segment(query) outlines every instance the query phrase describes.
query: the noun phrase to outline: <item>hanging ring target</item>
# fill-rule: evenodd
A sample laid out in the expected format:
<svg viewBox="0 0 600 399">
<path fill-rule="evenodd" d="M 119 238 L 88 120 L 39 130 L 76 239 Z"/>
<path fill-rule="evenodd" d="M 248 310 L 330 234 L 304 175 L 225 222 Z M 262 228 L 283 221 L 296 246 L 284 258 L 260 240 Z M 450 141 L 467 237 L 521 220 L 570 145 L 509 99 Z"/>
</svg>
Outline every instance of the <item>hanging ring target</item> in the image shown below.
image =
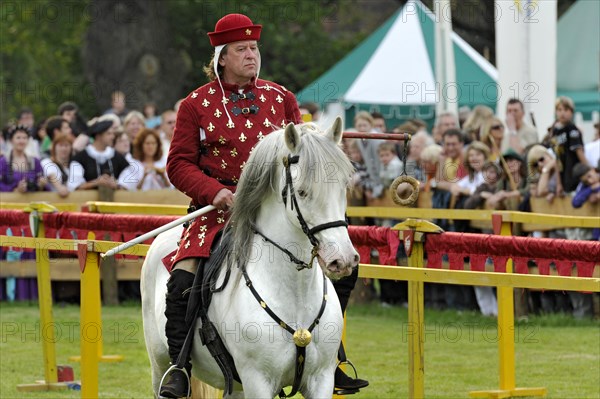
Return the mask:
<svg viewBox="0 0 600 399">
<path fill-rule="evenodd" d="M 394 180 L 390 187 L 391 191 L 392 200 L 398 205 L 403 206 L 409 206 L 414 204 L 417 200 L 419 192 L 419 182 L 413 177 L 405 175 L 401 175 Z M 412 190 L 408 197 L 402 196 L 397 192 L 401 184 L 404 183 L 410 185 Z M 406 189 L 402 188 L 404 190 Z"/>
</svg>

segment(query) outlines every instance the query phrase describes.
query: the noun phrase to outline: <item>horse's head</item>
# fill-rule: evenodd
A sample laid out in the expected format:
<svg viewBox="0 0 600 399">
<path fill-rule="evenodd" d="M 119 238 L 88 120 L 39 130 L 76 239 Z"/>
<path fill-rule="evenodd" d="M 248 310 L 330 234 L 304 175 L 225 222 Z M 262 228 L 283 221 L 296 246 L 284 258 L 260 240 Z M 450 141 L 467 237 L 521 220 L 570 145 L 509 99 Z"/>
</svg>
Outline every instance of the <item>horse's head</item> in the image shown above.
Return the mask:
<svg viewBox="0 0 600 399">
<path fill-rule="evenodd" d="M 314 124 L 305 124 L 297 126 L 290 124 L 284 130 L 285 148 L 281 152 L 283 169 L 281 174 L 279 191 L 290 223 L 300 229 L 312 245 L 312 256 L 309 262 L 310 267 L 315 259 L 328 277 L 336 279 L 349 275 L 358 264 L 359 256 L 349 238 L 345 214 L 346 208 L 346 190 L 353 171 L 353 167 L 339 145 L 342 135 L 342 121 L 338 117 L 330 128 L 323 132 Z"/>
</svg>

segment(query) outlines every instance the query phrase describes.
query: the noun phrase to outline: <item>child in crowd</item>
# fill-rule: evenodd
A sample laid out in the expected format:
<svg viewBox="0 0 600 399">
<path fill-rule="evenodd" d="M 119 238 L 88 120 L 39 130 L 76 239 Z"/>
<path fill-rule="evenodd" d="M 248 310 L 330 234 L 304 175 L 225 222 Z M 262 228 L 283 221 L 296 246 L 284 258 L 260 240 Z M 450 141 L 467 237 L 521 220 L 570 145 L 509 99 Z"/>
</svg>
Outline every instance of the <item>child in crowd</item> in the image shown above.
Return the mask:
<svg viewBox="0 0 600 399">
<path fill-rule="evenodd" d="M 577 187 L 575 194 L 572 200 L 572 204 L 574 208 L 580 208 L 587 202 L 592 203 L 596 203 L 600 201 L 600 174 L 598 170 L 579 162 L 573 169 L 573 177 L 577 179 L 580 183 Z M 595 228 L 592 232 L 592 240 L 596 241 L 600 240 L 600 228 Z"/>
<path fill-rule="evenodd" d="M 382 142 L 378 148 L 378 156 L 381 164 L 380 175 L 379 175 L 384 187 L 389 188 L 392 183 L 403 171 L 403 164 L 397 155 L 396 148 L 394 144 L 387 142 Z"/>
<path fill-rule="evenodd" d="M 556 194 L 560 196 L 563 194 L 562 190 L 567 193 L 574 191 L 579 183 L 573 176 L 573 167 L 579 162 L 587 165 L 587 160 L 585 156 L 582 135 L 580 130 L 573 124 L 574 105 L 573 101 L 568 97 L 559 97 L 556 101 L 555 108 L 557 120 L 548 135 L 544 140 L 544 145 L 552 147 L 557 156 L 557 162 L 560 179 L 562 186 L 558 186 L 559 190 Z"/>
</svg>

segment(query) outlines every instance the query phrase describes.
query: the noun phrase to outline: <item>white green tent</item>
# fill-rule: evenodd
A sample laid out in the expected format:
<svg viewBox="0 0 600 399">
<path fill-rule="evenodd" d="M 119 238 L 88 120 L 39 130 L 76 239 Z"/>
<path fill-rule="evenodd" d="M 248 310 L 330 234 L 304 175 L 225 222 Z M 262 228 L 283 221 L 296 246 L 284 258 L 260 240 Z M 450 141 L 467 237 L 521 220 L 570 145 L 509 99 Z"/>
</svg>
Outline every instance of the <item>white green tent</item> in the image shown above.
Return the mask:
<svg viewBox="0 0 600 399">
<path fill-rule="evenodd" d="M 569 96 L 574 100 L 577 112 L 582 112 L 587 120 L 589 114 L 594 111 L 600 111 L 600 1 L 579 0 L 568 9 L 566 13 L 562 15 L 558 22 L 557 31 L 557 80 L 558 94 Z"/>
<path fill-rule="evenodd" d="M 297 94 L 299 102 L 311 101 L 318 103 L 323 107 L 330 103 L 341 103 L 351 112 L 358 109 L 381 112 L 389 119 L 397 122 L 416 117 L 432 122 L 438 97 L 436 90 L 434 29 L 435 15 L 420 2 L 411 0 L 351 52 L 324 74 Z M 456 75 L 454 87 L 441 88 L 442 95 L 457 91 L 456 99 L 458 106 L 484 104 L 494 109 L 497 98 L 497 71 L 492 65 L 456 34 L 452 33 Z"/>
</svg>

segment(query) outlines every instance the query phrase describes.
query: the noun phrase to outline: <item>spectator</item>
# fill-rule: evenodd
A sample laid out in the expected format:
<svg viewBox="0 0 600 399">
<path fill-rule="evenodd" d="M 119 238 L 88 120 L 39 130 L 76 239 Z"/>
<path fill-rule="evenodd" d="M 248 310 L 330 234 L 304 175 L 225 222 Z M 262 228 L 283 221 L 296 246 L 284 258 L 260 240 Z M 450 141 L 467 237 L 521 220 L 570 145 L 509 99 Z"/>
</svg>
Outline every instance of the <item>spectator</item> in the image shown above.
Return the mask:
<svg viewBox="0 0 600 399">
<path fill-rule="evenodd" d="M 100 187 L 106 187 L 112 189 L 122 189 L 135 190 L 137 182 L 135 181 L 136 171 L 123 156 L 116 152 L 111 146 L 113 145 L 115 136 L 113 128 L 113 121 L 106 120 L 94 123 L 90 128 L 89 133 L 94 140 L 93 144 L 89 144 L 84 150 L 75 155 L 68 186 L 71 191 L 78 190 L 96 189 Z"/>
<path fill-rule="evenodd" d="M 473 141 L 481 141 L 481 128 L 485 121 L 490 118 L 494 116 L 492 109 L 486 106 L 482 105 L 476 105 L 473 109 L 467 120 L 463 123 L 463 132 L 464 132 L 466 141 L 469 143 Z"/>
<path fill-rule="evenodd" d="M 519 99 L 513 98 L 508 101 L 506 109 L 506 125 L 508 129 L 508 134 L 504 136 L 502 143 L 502 150 L 503 152 L 511 148 L 519 154 L 524 154 L 525 148 L 531 145 L 539 142 L 537 130 L 533 127 L 527 124 L 524 120 L 524 107 L 522 102 Z"/>
<path fill-rule="evenodd" d="M 432 186 L 432 182 L 435 182 L 436 173 L 440 169 L 439 164 L 442 157 L 443 148 L 441 146 L 434 143 L 429 145 L 424 148 L 420 155 L 420 166 L 423 171 L 425 184 L 423 187 L 423 192 L 429 192 L 436 189 Z"/>
<path fill-rule="evenodd" d="M 82 133 L 85 133 L 87 129 L 87 124 L 84 118 L 80 115 L 78 107 L 74 102 L 68 101 L 63 103 L 59 106 L 57 114 L 69 122 L 74 136 L 77 137 Z M 85 147 L 86 142 L 81 148 Z"/>
<path fill-rule="evenodd" d="M 381 165 L 378 156 L 378 147 L 384 140 L 376 140 L 370 139 L 368 140 L 359 140 L 357 143 L 371 181 L 371 190 L 366 192 L 367 198 L 380 198 L 383 194 L 383 186 L 380 180 L 380 175 Z M 354 127 L 358 132 L 367 133 L 374 133 L 372 116 L 366 111 L 359 111 L 354 118 Z"/>
<path fill-rule="evenodd" d="M 585 156 L 588 162 L 591 167 L 600 168 L 600 122 L 596 122 L 594 125 L 595 131 L 595 135 L 594 140 L 590 143 L 586 143 L 584 147 Z"/>
<path fill-rule="evenodd" d="M 474 141 L 467 147 L 466 154 L 466 166 L 468 171 L 468 175 L 463 177 L 458 182 L 451 184 L 450 191 L 454 197 L 456 197 L 458 202 L 462 202 L 458 200 L 459 196 L 467 197 L 474 193 L 474 192 L 478 186 L 485 182 L 483 172 L 483 165 L 489 158 L 490 150 L 486 145 L 478 141 Z"/>
<path fill-rule="evenodd" d="M 52 145 L 54 137 L 59 134 L 69 135 L 74 139 L 75 137 L 73 136 L 71 126 L 67 120 L 60 116 L 54 116 L 47 119 L 46 124 L 46 136 L 42 142 L 41 146 L 42 152 L 42 156 L 45 158 L 49 157 L 50 153 L 50 149 Z"/>
<path fill-rule="evenodd" d="M 25 107 L 21 109 L 18 115 L 16 125 L 25 128 L 29 136 L 27 145 L 25 149 L 25 153 L 30 157 L 34 158 L 38 158 L 41 156 L 40 149 L 40 143 L 37 138 L 37 135 L 35 131 L 35 120 L 33 112 L 30 108 Z M 8 143 L 8 150 L 10 150 L 10 140 Z"/>
<path fill-rule="evenodd" d="M 319 120 L 321 116 L 321 113 L 320 108 L 318 104 L 314 102 L 304 102 L 299 105 L 299 109 L 302 116 L 305 115 L 310 115 L 311 119 L 309 120 L 315 122 Z M 303 119 L 304 121 L 304 116 Z"/>
<path fill-rule="evenodd" d="M 142 113 L 138 111 L 132 111 L 128 113 L 123 122 L 124 130 L 129 136 L 131 142 L 133 143 L 137 135 L 144 129 L 145 125 L 145 121 L 144 117 Z"/>
<path fill-rule="evenodd" d="M 490 149 L 490 154 L 489 161 L 499 162 L 500 159 L 502 142 L 505 135 L 504 132 L 504 126 L 501 120 L 496 117 L 492 117 L 485 120 L 481 128 L 481 142 L 488 146 Z"/>
<path fill-rule="evenodd" d="M 144 104 L 143 111 L 143 115 L 145 119 L 145 127 L 150 129 L 154 129 L 161 124 L 161 117 L 156 114 L 157 110 L 156 106 L 153 102 L 149 102 Z"/>
<path fill-rule="evenodd" d="M 171 110 L 166 110 L 161 116 L 161 123 L 159 129 L 159 133 L 162 145 L 163 151 L 163 157 L 166 164 L 167 158 L 174 132 L 176 121 L 177 116 L 175 112 Z"/>
<path fill-rule="evenodd" d="M 398 158 L 395 147 L 392 143 L 384 142 L 378 146 L 378 155 L 381 166 L 379 177 L 385 188 L 389 188 L 391 184 L 403 171 L 403 162 Z"/>
<path fill-rule="evenodd" d="M 527 173 L 524 160 L 520 155 L 510 148 L 502 155 L 505 161 L 507 170 L 503 177 L 498 182 L 498 192 L 486 200 L 489 204 L 489 208 L 496 209 L 517 210 L 522 199 L 526 197 L 528 190 L 526 176 Z"/>
<path fill-rule="evenodd" d="M 166 164 L 163 157 L 161 141 L 157 132 L 152 129 L 143 129 L 137 136 L 133 144 L 133 157 L 136 162 L 136 168 L 139 172 L 135 180 L 137 181 L 137 189 L 143 191 L 163 189 L 172 187 L 166 175 L 165 168 Z"/>
<path fill-rule="evenodd" d="M 433 139 L 425 131 L 421 130 L 414 134 L 408 144 L 408 152 L 405 167 L 407 175 L 411 176 L 423 183 L 427 182 L 421 163 L 421 154 L 424 149 L 430 145 L 434 144 Z"/>
<path fill-rule="evenodd" d="M 458 129 L 459 126 L 456 115 L 451 112 L 444 112 L 438 116 L 438 120 L 432 132 L 433 138 L 436 144 L 442 144 L 444 134 L 447 130 L 452 129 Z"/>
<path fill-rule="evenodd" d="M 121 127 L 117 131 L 115 138 L 114 148 L 116 152 L 117 152 L 126 158 L 126 159 L 130 164 L 134 161 L 133 157 L 131 153 L 131 143 L 128 136 Z"/>
<path fill-rule="evenodd" d="M 431 184 L 434 184 L 433 188 L 438 188 L 443 190 L 450 191 L 451 184 L 455 183 L 462 178 L 467 175 L 467 171 L 464 165 L 463 158 L 464 136 L 458 129 L 450 129 L 445 132 L 442 141 L 443 154 L 444 156 L 439 165 L 440 169 L 436 175 L 436 180 Z"/>
<path fill-rule="evenodd" d="M 587 165 L 588 163 L 584 153 L 582 134 L 578 128 L 573 124 L 574 102 L 568 97 L 559 97 L 556 101 L 555 107 L 557 120 L 553 126 L 551 131 L 544 141 L 547 146 L 551 146 L 554 152 L 557 156 L 557 168 L 560 174 L 560 178 L 561 184 L 558 188 L 557 195 L 562 195 L 563 191 L 569 193 L 575 190 L 579 182 L 573 176 L 573 168 L 576 163 L 580 162 Z"/>
<path fill-rule="evenodd" d="M 489 200 L 497 193 L 499 188 L 498 184 L 502 176 L 502 171 L 496 163 L 488 161 L 484 163 L 482 171 L 484 178 L 484 182 L 477 187 L 472 195 L 467 198 L 464 204 L 464 209 L 497 209 Z"/>
<path fill-rule="evenodd" d="M 48 180 L 52 191 L 56 192 L 60 197 L 67 197 L 70 192 L 67 184 L 70 176 L 70 165 L 72 157 L 72 147 L 73 139 L 71 134 L 59 133 L 54 135 L 50 152 L 50 158 L 42 159 L 41 164 L 44 175 Z"/>
<path fill-rule="evenodd" d="M 572 206 L 575 208 L 580 208 L 586 203 L 596 203 L 600 202 L 600 174 L 598 169 L 582 163 L 578 163 L 574 168 L 573 174 L 580 182 L 576 190 L 575 195 L 572 200 Z M 600 228 L 593 229 L 591 239 L 595 241 L 600 240 Z"/>
<path fill-rule="evenodd" d="M 532 193 L 536 197 L 545 197 L 548 202 L 552 202 L 554 198 L 559 191 L 560 181 L 560 176 L 557 171 L 556 162 L 556 157 L 552 150 L 546 148 L 541 145 L 533 145 L 529 151 L 527 159 L 528 165 L 528 175 L 535 186 Z"/>
<path fill-rule="evenodd" d="M 384 117 L 381 113 L 377 112 L 372 112 L 371 115 L 373 119 L 373 129 L 378 132 L 381 133 L 386 133 L 388 132 L 386 124 L 386 121 Z"/>
<path fill-rule="evenodd" d="M 8 139 L 11 145 L 11 149 L 7 156 L 0 156 L 0 192 L 15 192 L 24 193 L 48 190 L 47 180 L 44 176 L 39 158 L 28 156 L 25 151 L 29 138 L 28 128 L 24 126 L 18 125 L 8 131 Z"/>
<path fill-rule="evenodd" d="M 111 93 L 111 108 L 105 111 L 104 114 L 114 114 L 118 116 L 122 120 L 129 112 L 126 107 L 126 97 L 124 92 L 117 90 Z"/>
</svg>

